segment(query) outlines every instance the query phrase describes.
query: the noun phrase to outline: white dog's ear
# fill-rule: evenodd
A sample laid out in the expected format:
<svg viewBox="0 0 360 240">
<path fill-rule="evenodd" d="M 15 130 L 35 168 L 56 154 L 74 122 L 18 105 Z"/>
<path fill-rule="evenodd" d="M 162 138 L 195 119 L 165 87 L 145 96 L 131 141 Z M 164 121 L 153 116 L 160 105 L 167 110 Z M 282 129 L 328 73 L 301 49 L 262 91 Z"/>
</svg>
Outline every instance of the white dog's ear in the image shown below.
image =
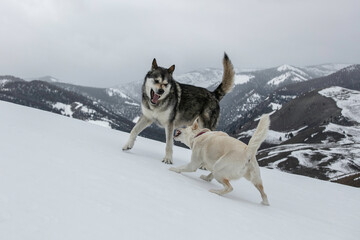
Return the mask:
<svg viewBox="0 0 360 240">
<path fill-rule="evenodd" d="M 195 130 L 199 128 L 198 120 L 199 118 L 198 116 L 193 123 L 192 128 L 192 130 Z"/>
<path fill-rule="evenodd" d="M 155 70 L 157 67 L 158 69 L 158 67 L 155 57 L 152 62 L 152 66 L 151 70 Z"/>
</svg>

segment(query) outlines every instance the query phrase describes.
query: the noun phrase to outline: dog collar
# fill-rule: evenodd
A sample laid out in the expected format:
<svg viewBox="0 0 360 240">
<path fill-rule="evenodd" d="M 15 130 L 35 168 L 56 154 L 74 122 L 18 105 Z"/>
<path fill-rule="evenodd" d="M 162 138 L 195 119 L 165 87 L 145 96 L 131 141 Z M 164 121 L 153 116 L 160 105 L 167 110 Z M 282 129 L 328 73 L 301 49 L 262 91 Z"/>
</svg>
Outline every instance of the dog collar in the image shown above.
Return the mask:
<svg viewBox="0 0 360 240">
<path fill-rule="evenodd" d="M 194 138 L 195 138 L 209 131 L 201 131 L 201 132 L 197 134 Z"/>
</svg>

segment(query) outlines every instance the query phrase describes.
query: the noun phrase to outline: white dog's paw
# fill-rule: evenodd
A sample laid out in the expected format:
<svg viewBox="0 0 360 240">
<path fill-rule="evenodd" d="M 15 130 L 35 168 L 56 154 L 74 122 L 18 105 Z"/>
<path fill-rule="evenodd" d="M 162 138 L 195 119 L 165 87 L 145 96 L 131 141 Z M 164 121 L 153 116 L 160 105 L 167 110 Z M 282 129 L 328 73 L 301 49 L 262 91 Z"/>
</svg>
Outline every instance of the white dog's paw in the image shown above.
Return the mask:
<svg viewBox="0 0 360 240">
<path fill-rule="evenodd" d="M 163 157 L 165 158 L 161 161 L 164 162 L 166 164 L 172 164 L 172 158 L 167 157 Z"/>
<path fill-rule="evenodd" d="M 200 178 L 206 181 L 210 182 L 212 179 L 212 177 L 210 177 L 207 175 L 201 175 Z"/>
<path fill-rule="evenodd" d="M 267 199 L 265 201 L 264 199 L 261 203 L 261 204 L 266 206 L 270 206 L 270 205 Z"/>
<path fill-rule="evenodd" d="M 134 143 L 129 143 L 129 142 L 123 146 L 122 150 L 124 151 L 132 149 L 134 145 Z"/>
<path fill-rule="evenodd" d="M 223 195 L 223 190 L 210 189 L 209 191 L 213 193 L 217 194 L 221 196 Z"/>
<path fill-rule="evenodd" d="M 180 173 L 181 172 L 178 168 L 172 167 L 168 169 L 171 171 L 175 171 L 173 172 Z"/>
</svg>

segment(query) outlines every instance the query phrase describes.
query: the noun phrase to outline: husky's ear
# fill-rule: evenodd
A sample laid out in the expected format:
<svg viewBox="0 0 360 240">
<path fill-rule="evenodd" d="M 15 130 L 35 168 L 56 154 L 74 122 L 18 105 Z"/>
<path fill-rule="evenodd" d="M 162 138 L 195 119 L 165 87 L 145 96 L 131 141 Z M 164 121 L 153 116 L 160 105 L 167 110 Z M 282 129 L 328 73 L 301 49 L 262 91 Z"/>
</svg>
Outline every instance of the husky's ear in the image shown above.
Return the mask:
<svg viewBox="0 0 360 240">
<path fill-rule="evenodd" d="M 158 68 L 158 67 L 155 57 L 152 62 L 152 66 L 151 70 L 154 70 Z"/>
<path fill-rule="evenodd" d="M 173 73 L 175 69 L 175 65 L 172 65 L 168 70 L 168 71 L 171 75 Z"/>
<path fill-rule="evenodd" d="M 199 128 L 198 120 L 199 118 L 198 116 L 193 123 L 192 126 L 192 130 L 195 130 Z"/>
</svg>

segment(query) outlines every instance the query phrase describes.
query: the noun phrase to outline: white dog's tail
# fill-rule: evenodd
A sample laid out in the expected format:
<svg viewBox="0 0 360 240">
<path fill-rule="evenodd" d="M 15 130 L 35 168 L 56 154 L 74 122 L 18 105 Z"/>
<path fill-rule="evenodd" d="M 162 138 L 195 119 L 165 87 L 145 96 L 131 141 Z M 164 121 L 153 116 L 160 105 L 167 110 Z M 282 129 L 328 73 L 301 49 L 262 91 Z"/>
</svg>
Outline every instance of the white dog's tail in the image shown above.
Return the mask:
<svg viewBox="0 0 360 240">
<path fill-rule="evenodd" d="M 269 114 L 264 114 L 261 118 L 254 134 L 251 138 L 248 144 L 246 151 L 248 158 L 251 158 L 256 155 L 258 149 L 262 143 L 266 138 L 270 124 L 270 119 Z"/>
</svg>

